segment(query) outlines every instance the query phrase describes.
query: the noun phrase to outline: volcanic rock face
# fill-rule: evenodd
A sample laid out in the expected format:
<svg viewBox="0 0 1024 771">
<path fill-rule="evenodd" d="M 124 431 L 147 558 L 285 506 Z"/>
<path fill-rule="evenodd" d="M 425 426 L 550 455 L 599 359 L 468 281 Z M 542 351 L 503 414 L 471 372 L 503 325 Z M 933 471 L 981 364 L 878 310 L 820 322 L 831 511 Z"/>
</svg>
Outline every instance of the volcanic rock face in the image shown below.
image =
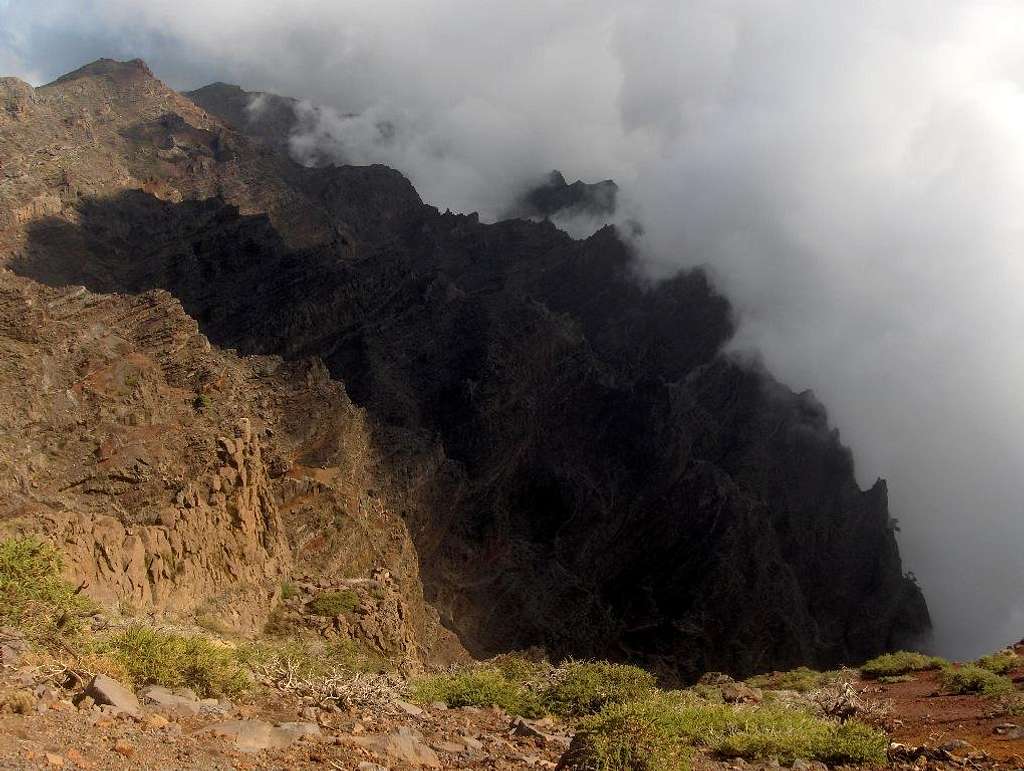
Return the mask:
<svg viewBox="0 0 1024 771">
<path fill-rule="evenodd" d="M 209 113 L 218 117 L 252 137 L 262 141 L 284 154 L 288 153 L 288 139 L 298 122 L 295 110 L 297 100 L 264 92 L 247 92 L 237 86 L 223 83 L 214 83 L 184 94 L 190 99 Z"/>
<path fill-rule="evenodd" d="M 94 529 L 106 514 L 121 544 L 111 577 L 94 570 L 97 584 L 159 604 L 176 593 L 152 556 L 168 550 L 158 533 L 128 528 L 164 528 L 184 593 L 208 580 L 267 587 L 297 559 L 304 569 L 341 573 L 345 563 L 389 567 L 408 599 L 411 635 L 426 653 L 458 650 L 433 623 L 420 590 L 474 655 L 542 644 L 553 655 L 627 657 L 679 679 L 712 669 L 740 672 L 865 658 L 927 630 L 928 614 L 917 586 L 903 577 L 882 481 L 866 492 L 857 489 L 850 457 L 811 394 L 794 394 L 762 371 L 718 354 L 732 332 L 729 305 L 696 270 L 651 287 L 635 281 L 631 254 L 611 227 L 576 242 L 547 222 L 510 221 L 491 225 L 426 207 L 402 175 L 381 166 L 304 169 L 228 126 L 130 64 L 91 66 L 21 98 L 18 116 L 1 122 L 0 257 L 16 274 L 0 273 L 3 291 L 32 298 L 23 311 L 5 313 L 0 342 L 23 349 L 27 370 L 39 372 L 20 397 L 3 388 L 5 458 L 31 445 L 65 465 L 23 457 L 4 517 L 62 534 Z M 41 393 L 55 406 L 91 383 L 123 383 L 130 355 L 146 356 L 177 395 L 126 409 L 139 397 L 120 394 L 99 410 L 62 416 L 40 411 Z M 45 309 L 69 293 L 108 292 L 108 312 L 60 328 Z M 97 474 L 116 446 L 149 448 L 109 490 L 76 478 Z M 138 337 L 139 303 L 189 334 Z M 240 559 L 234 567 L 204 556 L 199 543 L 173 552 L 174 529 L 184 545 L 202 535 Z M 75 437 L 102 428 L 120 438 L 71 451 Z M 28 441 L 43 427 L 59 427 L 69 442 Z M 3 384 L 16 382 L 18 369 L 7 368 Z"/>
<path fill-rule="evenodd" d="M 567 216 L 587 216 L 597 218 L 607 218 L 615 213 L 617 201 L 618 187 L 612 179 L 590 184 L 579 180 L 569 185 L 560 171 L 553 170 L 546 181 L 530 190 L 520 201 L 517 207 L 511 212 L 511 216 L 534 217 L 549 217 L 560 214 Z"/>
</svg>

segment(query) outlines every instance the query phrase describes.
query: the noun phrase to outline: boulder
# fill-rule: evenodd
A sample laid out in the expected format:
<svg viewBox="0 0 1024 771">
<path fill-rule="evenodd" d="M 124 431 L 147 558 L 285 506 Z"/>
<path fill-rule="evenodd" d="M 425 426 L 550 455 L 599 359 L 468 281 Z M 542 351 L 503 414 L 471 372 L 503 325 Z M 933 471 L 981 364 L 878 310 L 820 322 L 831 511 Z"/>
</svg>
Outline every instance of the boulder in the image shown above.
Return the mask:
<svg viewBox="0 0 1024 771">
<path fill-rule="evenodd" d="M 183 714 L 199 714 L 201 710 L 201 703 L 194 698 L 190 698 L 188 694 L 182 695 L 182 692 L 175 693 L 163 686 L 151 685 L 141 689 L 139 693 L 142 703 L 154 705 L 165 711 Z"/>
<path fill-rule="evenodd" d="M 401 762 L 417 768 L 441 768 L 441 763 L 436 753 L 424 743 L 420 734 L 402 726 L 396 733 L 351 737 L 351 742 L 355 744 L 390 760 Z"/>
<path fill-rule="evenodd" d="M 397 700 L 394 705 L 400 710 L 409 716 L 418 717 L 423 715 L 424 711 L 419 707 L 409 702 L 401 700 Z"/>
<path fill-rule="evenodd" d="M 286 747 L 305 736 L 320 736 L 319 726 L 307 723 L 285 723 L 277 726 L 261 720 L 237 720 L 224 722 L 199 730 L 196 734 L 208 734 L 231 739 L 239 751 L 251 753 L 269 749 L 278 749 Z"/>
<path fill-rule="evenodd" d="M 101 674 L 96 674 L 92 679 L 83 693 L 99 705 L 107 705 L 136 716 L 140 710 L 140 704 L 133 691 L 111 677 Z"/>
<path fill-rule="evenodd" d="M 762 699 L 763 695 L 760 689 L 750 687 L 742 683 L 734 682 L 728 682 L 721 684 L 720 689 L 723 700 L 728 703 L 759 703 Z"/>
<path fill-rule="evenodd" d="M 993 733 L 1009 740 L 1017 740 L 1024 739 L 1024 728 L 1019 725 L 1011 723 L 1004 723 L 993 727 Z"/>
</svg>

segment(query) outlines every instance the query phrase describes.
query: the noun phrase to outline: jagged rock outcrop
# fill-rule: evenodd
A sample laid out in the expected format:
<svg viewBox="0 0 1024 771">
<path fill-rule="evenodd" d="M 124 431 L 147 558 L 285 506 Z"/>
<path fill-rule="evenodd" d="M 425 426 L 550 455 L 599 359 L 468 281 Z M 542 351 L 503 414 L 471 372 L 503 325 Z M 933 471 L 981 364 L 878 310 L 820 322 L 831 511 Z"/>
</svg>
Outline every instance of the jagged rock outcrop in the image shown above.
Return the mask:
<svg viewBox="0 0 1024 771">
<path fill-rule="evenodd" d="M 281 600 L 281 588 L 295 572 L 314 570 L 323 577 L 385 574 L 380 600 L 343 631 L 379 654 L 414 662 L 459 657 L 460 650 L 423 602 L 416 557 L 400 518 L 372 502 L 368 492 L 376 487 L 377 461 L 365 442 L 365 418 L 316 360 L 290 363 L 264 358 L 243 360 L 212 347 L 172 295 L 158 290 L 133 296 L 92 294 L 83 287 L 51 289 L 2 270 L 0 286 L 0 535 L 39 533 L 60 545 L 68 578 L 103 605 L 174 616 L 195 615 L 242 632 L 261 629 Z M 326 536 L 318 530 L 325 520 L 337 530 Z"/>
<path fill-rule="evenodd" d="M 541 644 L 553 655 L 608 656 L 646 663 L 673 679 L 712 669 L 741 673 L 805 663 L 828 665 L 867 657 L 927 630 L 929 616 L 920 592 L 902 573 L 883 483 L 863 492 L 855 484 L 851 458 L 812 395 L 792 393 L 759 368 L 719 354 L 733 330 L 729 305 L 697 270 L 649 287 L 636 281 L 631 252 L 611 227 L 577 242 L 547 222 L 511 221 L 491 225 L 426 207 L 402 175 L 380 166 L 302 169 L 172 92 L 131 63 L 110 65 L 35 90 L 26 118 L 0 127 L 0 147 L 21 171 L 0 181 L 0 202 L 22 213 L 0 229 L 0 258 L 27 283 L 137 294 L 129 303 L 169 291 L 215 346 L 253 356 L 215 387 L 230 394 L 231 420 L 248 416 L 260 438 L 276 510 L 294 557 L 313 573 L 337 574 L 351 564 L 367 577 L 377 565 L 390 569 L 410 607 L 412 638 L 426 651 L 448 646 L 421 604 L 422 591 L 471 652 L 481 654 Z M 206 464 L 187 480 L 205 479 L 221 461 L 214 439 L 203 453 L 182 448 L 181 463 Z M 215 366 L 203 380 L 184 364 L 184 385 L 193 400 L 220 377 Z M 35 334 L 39 324 L 27 317 L 10 324 L 10 340 Z M 187 349 L 157 343 L 169 368 Z M 27 419 L 12 435 L 23 445 Z M 30 488 L 39 471 L 22 474 Z"/>
<path fill-rule="evenodd" d="M 532 188 L 523 195 L 508 216 L 545 218 L 559 215 L 565 217 L 585 216 L 596 219 L 609 218 L 615 213 L 617 203 L 618 187 L 612 179 L 589 184 L 579 180 L 569 185 L 561 172 L 554 169 L 543 183 Z"/>
</svg>

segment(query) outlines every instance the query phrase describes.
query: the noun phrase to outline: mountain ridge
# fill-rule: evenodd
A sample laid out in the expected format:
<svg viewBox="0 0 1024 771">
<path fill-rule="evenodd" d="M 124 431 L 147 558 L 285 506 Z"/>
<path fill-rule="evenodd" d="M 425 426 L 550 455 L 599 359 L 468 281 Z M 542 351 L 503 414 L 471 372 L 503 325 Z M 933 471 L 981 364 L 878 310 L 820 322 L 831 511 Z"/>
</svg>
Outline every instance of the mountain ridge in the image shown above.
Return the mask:
<svg viewBox="0 0 1024 771">
<path fill-rule="evenodd" d="M 864 659 L 927 632 L 928 612 L 918 588 L 903 576 L 882 483 L 860 492 L 852 475 L 852 460 L 811 395 L 795 395 L 764 372 L 720 355 L 733 330 L 729 306 L 698 269 L 648 287 L 635 280 L 633 255 L 611 227 L 576 242 L 546 222 L 511 221 L 487 225 L 425 205 L 402 174 L 380 166 L 304 169 L 163 86 L 140 65 L 100 62 L 31 92 L 5 85 L 0 144 L 10 159 L 1 187 L 0 258 L 23 280 L 116 293 L 170 292 L 215 346 L 253 356 L 319 361 L 369 417 L 370 443 L 387 480 L 381 503 L 406 529 L 426 599 L 475 656 L 539 644 L 556 656 L 603 656 L 640 662 L 669 678 L 685 680 L 711 668 L 743 673 L 804 663 L 827 665 Z M 42 167 L 28 159 L 45 150 Z"/>
</svg>

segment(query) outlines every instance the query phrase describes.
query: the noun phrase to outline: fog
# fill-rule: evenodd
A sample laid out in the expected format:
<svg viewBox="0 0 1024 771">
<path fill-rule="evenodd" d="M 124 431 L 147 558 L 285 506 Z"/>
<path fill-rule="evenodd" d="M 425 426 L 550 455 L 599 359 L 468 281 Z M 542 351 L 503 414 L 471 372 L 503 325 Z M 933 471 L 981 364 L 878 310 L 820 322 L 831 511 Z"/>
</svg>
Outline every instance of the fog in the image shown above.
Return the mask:
<svg viewBox="0 0 1024 771">
<path fill-rule="evenodd" d="M 218 80 L 303 98 L 307 130 L 292 144 L 299 156 L 314 149 L 359 163 L 383 161 L 402 170 L 433 205 L 497 218 L 531 181 L 558 167 L 569 180 L 614 178 L 620 185 L 620 217 L 639 220 L 645 234 L 635 243 L 648 272 L 657 278 L 684 266 L 705 265 L 739 311 L 736 351 L 758 351 L 773 372 L 795 389 L 813 388 L 854 452 L 862 485 L 887 477 L 905 562 L 922 584 L 934 616 L 937 652 L 966 658 L 1024 636 L 1024 504 L 1017 481 L 1024 467 L 1024 221 L 1018 211 L 1024 195 L 1024 8 L 1018 2 L 933 0 L 825 3 L 814 0 L 669 0 L 529 2 L 352 0 L 74 1 L 0 0 L 0 68 L 38 84 L 100 56 L 145 58 L 160 77 L 182 90 Z"/>
</svg>

